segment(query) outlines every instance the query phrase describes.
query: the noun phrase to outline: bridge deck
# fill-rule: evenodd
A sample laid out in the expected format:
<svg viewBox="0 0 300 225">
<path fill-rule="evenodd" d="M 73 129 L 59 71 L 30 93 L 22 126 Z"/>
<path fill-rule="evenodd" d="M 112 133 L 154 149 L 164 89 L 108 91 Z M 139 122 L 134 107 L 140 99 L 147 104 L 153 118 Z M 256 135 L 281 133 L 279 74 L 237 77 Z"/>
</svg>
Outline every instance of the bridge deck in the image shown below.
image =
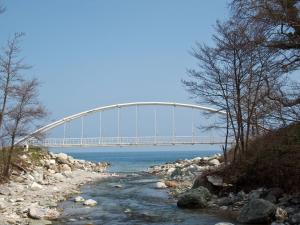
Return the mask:
<svg viewBox="0 0 300 225">
<path fill-rule="evenodd" d="M 216 145 L 224 144 L 224 138 L 209 137 L 195 136 L 162 136 L 164 137 L 156 136 L 148 136 L 146 137 L 106 137 L 84 138 L 50 138 L 42 140 L 32 139 L 28 141 L 28 144 L 32 146 L 55 147 L 101 147 L 124 146 L 144 146 L 155 145 L 159 146 L 172 145 L 184 145 L 191 144 L 189 145 L 200 144 L 218 144 Z"/>
</svg>

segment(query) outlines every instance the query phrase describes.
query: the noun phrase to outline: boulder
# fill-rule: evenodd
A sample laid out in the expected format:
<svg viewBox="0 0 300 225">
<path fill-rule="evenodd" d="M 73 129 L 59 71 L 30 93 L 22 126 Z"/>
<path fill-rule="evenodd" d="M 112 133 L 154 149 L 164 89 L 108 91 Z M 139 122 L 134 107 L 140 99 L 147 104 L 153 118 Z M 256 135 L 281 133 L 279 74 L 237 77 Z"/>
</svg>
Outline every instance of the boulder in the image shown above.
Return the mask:
<svg viewBox="0 0 300 225">
<path fill-rule="evenodd" d="M 300 211 L 299 213 L 292 215 L 289 221 L 291 224 L 295 225 L 299 225 L 300 223 Z"/>
<path fill-rule="evenodd" d="M 282 189 L 280 188 L 272 188 L 270 189 L 269 189 L 265 197 L 264 198 L 264 199 L 269 201 L 273 203 L 276 203 L 278 200 L 282 195 L 284 193 Z"/>
<path fill-rule="evenodd" d="M 276 211 L 276 208 L 274 204 L 268 201 L 261 199 L 252 199 L 247 204 L 243 206 L 237 220 L 242 223 L 251 224 L 267 223 L 271 221 L 271 220 L 274 216 Z"/>
<path fill-rule="evenodd" d="M 175 181 L 165 181 L 165 185 L 170 188 L 176 188 L 178 185 L 179 184 Z"/>
<path fill-rule="evenodd" d="M 219 160 L 217 159 L 213 159 L 209 160 L 208 164 L 212 166 L 219 166 L 220 164 Z"/>
<path fill-rule="evenodd" d="M 166 184 L 163 182 L 158 182 L 154 184 L 154 187 L 157 189 L 162 189 L 167 188 Z"/>
<path fill-rule="evenodd" d="M 59 153 L 58 155 L 57 153 L 56 161 L 61 164 L 68 164 L 69 163 L 68 159 L 68 155 L 67 155 L 64 153 Z"/>
<path fill-rule="evenodd" d="M 84 202 L 83 204 L 87 206 L 93 206 L 97 205 L 97 202 L 96 201 L 92 199 L 89 199 L 85 201 Z"/>
<path fill-rule="evenodd" d="M 43 218 L 45 214 L 45 210 L 34 206 L 31 206 L 28 210 L 28 217 L 32 218 L 33 219 L 41 219 Z"/>
<path fill-rule="evenodd" d="M 212 197 L 208 189 L 204 187 L 201 186 L 195 189 L 191 189 L 181 194 L 177 203 L 177 206 L 181 208 L 204 208 L 208 206 L 208 202 L 211 198 Z"/>
<path fill-rule="evenodd" d="M 223 178 L 219 176 L 213 175 L 215 176 L 207 176 L 208 183 L 209 181 L 212 185 L 217 186 L 223 186 Z"/>
<path fill-rule="evenodd" d="M 71 167 L 67 164 L 62 164 L 59 166 L 59 170 L 61 173 L 66 172 L 71 172 L 72 171 Z"/>
<path fill-rule="evenodd" d="M 260 189 L 252 190 L 249 194 L 249 198 L 250 200 L 262 198 L 260 197 L 262 196 L 264 192 L 263 188 L 258 188 Z"/>
</svg>

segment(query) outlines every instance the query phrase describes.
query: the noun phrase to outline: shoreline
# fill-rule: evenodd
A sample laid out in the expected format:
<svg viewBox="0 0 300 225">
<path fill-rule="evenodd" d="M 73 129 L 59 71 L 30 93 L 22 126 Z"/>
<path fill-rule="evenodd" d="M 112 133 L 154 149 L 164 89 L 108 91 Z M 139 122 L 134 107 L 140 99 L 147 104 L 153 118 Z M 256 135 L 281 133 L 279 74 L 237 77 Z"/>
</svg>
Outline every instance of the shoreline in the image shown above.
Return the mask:
<svg viewBox="0 0 300 225">
<path fill-rule="evenodd" d="M 223 182 L 222 177 L 210 174 L 223 166 L 222 159 L 220 153 L 209 157 L 198 157 L 190 159 L 180 160 L 152 166 L 146 172 L 161 179 L 155 184 L 155 188 L 160 189 L 168 189 L 171 195 L 177 202 L 178 208 L 196 208 L 210 211 L 217 215 L 225 215 L 237 222 L 248 223 L 247 221 L 242 222 L 240 218 L 245 207 L 251 211 L 249 204 L 255 201 L 257 205 L 251 207 L 268 207 L 271 211 L 265 215 L 264 220 L 273 220 L 272 225 L 276 225 L 297 224 L 297 223 L 287 223 L 287 221 L 293 221 L 299 214 L 300 205 L 297 201 L 300 196 L 289 195 L 278 189 L 274 188 L 267 189 L 263 188 L 256 189 L 246 193 L 244 191 L 234 192 L 231 185 Z M 41 225 L 52 224 L 51 220 L 54 220 L 60 217 L 62 209 L 58 207 L 58 203 L 71 197 L 79 197 L 81 186 L 107 178 L 120 175 L 113 173 L 108 173 L 104 172 L 109 165 L 108 163 L 93 163 L 88 161 L 75 159 L 63 153 L 56 154 L 52 153 L 48 153 L 43 159 L 41 159 L 38 166 L 34 166 L 30 172 L 18 174 L 13 174 L 11 181 L 0 185 L 0 224 L 7 225 L 13 224 L 24 225 Z M 268 223 L 261 222 L 263 225 Z M 224 194 L 221 192 L 227 190 Z"/>
<path fill-rule="evenodd" d="M 243 190 L 235 191 L 235 186 L 224 182 L 222 177 L 215 173 L 224 167 L 220 153 L 215 155 L 208 157 L 198 157 L 187 160 L 179 160 L 161 165 L 152 166 L 149 172 L 155 175 L 161 176 L 163 181 L 159 183 L 159 187 L 169 189 L 173 197 L 178 200 L 176 205 L 181 208 L 211 210 L 218 214 L 226 214 L 235 220 L 236 223 L 249 224 L 293 225 L 300 225 L 300 193 L 286 193 L 281 189 L 276 187 L 270 188 L 261 187 L 245 192 Z"/>
<path fill-rule="evenodd" d="M 58 203 L 65 200 L 69 197 L 80 193 L 80 187 L 92 182 L 96 182 L 109 177 L 118 175 L 104 172 L 109 165 L 106 163 L 94 163 L 83 160 L 77 160 L 72 157 L 62 153 L 57 154 L 49 153 L 39 162 L 40 166 L 34 166 L 30 172 L 18 174 L 13 174 L 9 182 L 0 185 L 0 224 L 4 225 L 19 224 L 17 225 L 51 224 L 51 220 L 54 220 L 60 216 L 60 212 L 57 207 Z"/>
</svg>

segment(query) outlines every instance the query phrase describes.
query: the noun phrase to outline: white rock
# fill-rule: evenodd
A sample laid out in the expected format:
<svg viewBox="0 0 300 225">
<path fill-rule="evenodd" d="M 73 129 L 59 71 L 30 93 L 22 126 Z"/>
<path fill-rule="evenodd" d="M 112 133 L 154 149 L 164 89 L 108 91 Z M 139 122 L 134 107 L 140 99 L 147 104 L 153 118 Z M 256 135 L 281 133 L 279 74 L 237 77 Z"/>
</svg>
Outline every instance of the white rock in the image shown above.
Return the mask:
<svg viewBox="0 0 300 225">
<path fill-rule="evenodd" d="M 60 171 L 63 172 L 67 172 L 65 171 L 71 172 L 72 170 L 70 166 L 66 164 L 62 164 L 60 167 Z"/>
<path fill-rule="evenodd" d="M 60 181 L 62 181 L 66 179 L 67 178 L 60 173 L 56 173 L 52 176 L 55 178 Z"/>
<path fill-rule="evenodd" d="M 42 185 L 39 184 L 35 182 L 33 182 L 31 186 L 31 189 L 34 190 L 41 190 L 43 188 Z"/>
<path fill-rule="evenodd" d="M 220 164 L 219 160 L 217 159 L 213 159 L 209 161 L 209 164 L 213 166 L 219 166 Z"/>
<path fill-rule="evenodd" d="M 48 168 L 48 172 L 51 174 L 55 174 L 56 173 L 55 170 L 49 169 Z"/>
<path fill-rule="evenodd" d="M 4 199 L 0 199 L 0 210 L 2 210 L 6 208 L 7 206 L 7 204 L 5 200 Z"/>
<path fill-rule="evenodd" d="M 78 196 L 73 200 L 76 202 L 84 202 L 85 200 L 83 197 L 79 196 Z"/>
<path fill-rule="evenodd" d="M 154 187 L 158 189 L 162 189 L 167 188 L 166 184 L 163 182 L 159 182 L 155 183 Z"/>
<path fill-rule="evenodd" d="M 49 159 L 51 160 L 45 160 L 45 164 L 46 166 L 55 165 L 56 163 L 57 162 L 53 159 Z"/>
<path fill-rule="evenodd" d="M 24 160 L 26 160 L 28 158 L 27 155 L 23 154 L 20 158 Z"/>
<path fill-rule="evenodd" d="M 176 169 L 177 168 L 172 167 L 174 168 L 170 168 L 167 170 L 167 174 L 171 175 Z"/>
<path fill-rule="evenodd" d="M 62 173 L 64 176 L 72 178 L 73 176 L 72 171 L 66 171 Z"/>
<path fill-rule="evenodd" d="M 68 160 L 68 155 L 64 153 L 60 153 L 56 155 L 57 158 L 61 158 L 67 160 Z"/>
<path fill-rule="evenodd" d="M 89 199 L 85 201 L 84 202 L 83 204 L 87 206 L 93 206 L 97 205 L 97 202 L 96 201 L 92 199 Z"/>
<path fill-rule="evenodd" d="M 28 216 L 33 219 L 41 219 L 43 218 L 45 214 L 45 210 L 37 208 L 38 207 L 31 206 L 28 210 Z"/>
</svg>

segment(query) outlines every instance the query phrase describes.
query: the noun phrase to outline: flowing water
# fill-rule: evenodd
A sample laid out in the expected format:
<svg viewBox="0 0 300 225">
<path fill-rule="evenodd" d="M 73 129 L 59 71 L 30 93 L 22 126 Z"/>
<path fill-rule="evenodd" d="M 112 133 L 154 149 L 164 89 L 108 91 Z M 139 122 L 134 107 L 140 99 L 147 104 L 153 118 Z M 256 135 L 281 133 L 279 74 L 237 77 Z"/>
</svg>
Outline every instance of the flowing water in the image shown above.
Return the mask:
<svg viewBox="0 0 300 225">
<path fill-rule="evenodd" d="M 105 224 L 114 225 L 131 225 L 135 224 L 172 225 L 176 224 L 191 225 L 213 225 L 219 222 L 230 222 L 230 219 L 223 215 L 217 215 L 211 212 L 198 210 L 185 210 L 177 208 L 176 204 L 176 200 L 171 197 L 167 189 L 158 189 L 154 188 L 154 184 L 159 181 L 159 177 L 153 176 L 146 172 L 142 172 L 150 165 L 157 164 L 182 158 L 192 158 L 198 156 L 210 155 L 214 153 L 201 152 L 179 152 L 167 157 L 165 152 L 138 153 L 136 152 L 124 154 L 124 152 L 118 152 L 101 154 L 93 152 L 79 155 L 83 153 L 71 153 L 74 157 L 78 158 L 91 159 L 95 161 L 107 161 L 113 164 L 111 171 L 115 171 L 119 172 L 120 177 L 112 177 L 83 187 L 81 196 L 87 199 L 93 199 L 97 201 L 98 205 L 94 207 L 86 207 L 81 203 L 75 203 L 73 197 L 59 205 L 64 209 L 63 213 L 60 219 L 52 224 L 56 225 L 84 225 L 88 224 L 99 225 Z"/>
</svg>

